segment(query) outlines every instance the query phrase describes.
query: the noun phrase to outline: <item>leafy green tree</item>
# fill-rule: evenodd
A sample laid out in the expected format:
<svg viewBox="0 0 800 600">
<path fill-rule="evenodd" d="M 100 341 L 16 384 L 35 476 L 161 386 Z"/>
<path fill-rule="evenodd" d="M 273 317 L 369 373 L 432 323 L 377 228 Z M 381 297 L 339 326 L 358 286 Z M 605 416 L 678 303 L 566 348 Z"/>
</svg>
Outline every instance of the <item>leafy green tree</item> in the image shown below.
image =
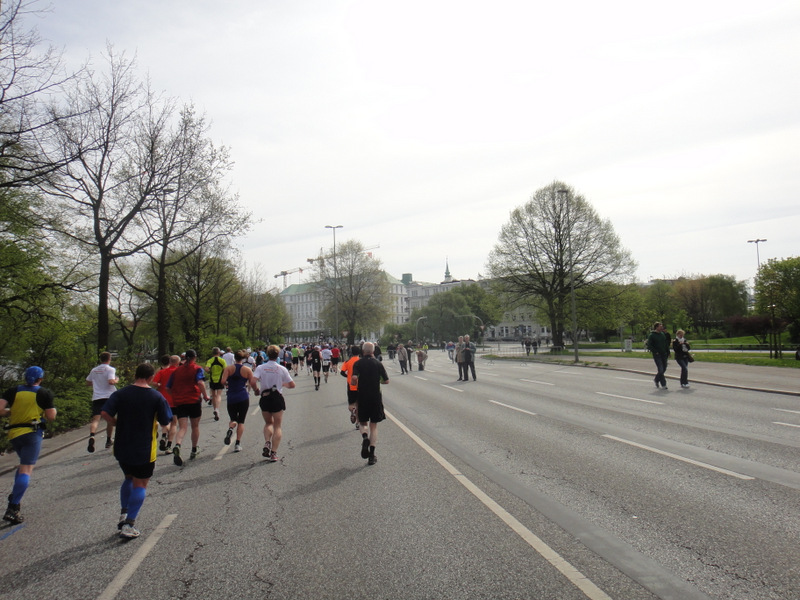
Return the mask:
<svg viewBox="0 0 800 600">
<path fill-rule="evenodd" d="M 776 325 L 783 322 L 788 326 L 793 342 L 800 340 L 800 257 L 792 257 L 784 259 L 771 259 L 765 264 L 761 265 L 755 280 L 755 308 L 758 314 L 769 316 Z"/>
<path fill-rule="evenodd" d="M 577 292 L 576 310 L 578 315 L 578 322 L 584 324 L 586 330 L 594 333 L 608 342 L 610 336 L 619 334 L 620 329 L 629 323 L 640 307 L 641 297 L 638 288 L 635 284 L 620 284 L 609 281 L 586 287 Z"/>
<path fill-rule="evenodd" d="M 640 313 L 642 332 L 645 336 L 655 321 L 662 322 L 670 335 L 680 328 L 687 330 L 692 327 L 691 321 L 676 295 L 674 285 L 668 281 L 658 280 L 642 289 L 646 310 Z"/>
<path fill-rule="evenodd" d="M 604 281 L 622 282 L 632 277 L 635 264 L 628 250 L 622 247 L 610 221 L 601 219 L 586 199 L 561 182 L 557 181 L 536 191 L 528 203 L 512 211 L 508 223 L 503 226 L 488 261 L 489 270 L 500 292 L 506 296 L 512 305 L 527 305 L 539 309 L 549 320 L 555 343 L 563 345 L 565 323 L 569 317 L 571 282 L 577 291 Z"/>
<path fill-rule="evenodd" d="M 681 278 L 674 283 L 674 294 L 698 333 L 708 333 L 713 330 L 719 330 L 723 326 L 725 319 L 733 316 L 746 314 L 748 297 L 745 281 L 736 281 L 733 276 L 717 274 L 719 275 L 702 276 L 689 279 Z"/>
</svg>

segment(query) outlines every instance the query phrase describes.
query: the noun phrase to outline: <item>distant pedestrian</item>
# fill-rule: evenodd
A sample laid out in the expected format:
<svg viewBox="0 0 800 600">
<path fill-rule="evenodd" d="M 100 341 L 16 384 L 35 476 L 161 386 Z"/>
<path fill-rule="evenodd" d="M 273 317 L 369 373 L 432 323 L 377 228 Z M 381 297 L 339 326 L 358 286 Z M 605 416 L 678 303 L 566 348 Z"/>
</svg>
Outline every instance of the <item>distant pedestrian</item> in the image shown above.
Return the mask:
<svg viewBox="0 0 800 600">
<path fill-rule="evenodd" d="M 657 369 L 654 380 L 657 389 L 660 385 L 667 391 L 667 382 L 665 376 L 669 354 L 669 339 L 662 322 L 655 322 L 652 330 L 647 339 L 647 346 L 653 357 Z"/>
<path fill-rule="evenodd" d="M 57 413 L 52 392 L 40 386 L 45 374 L 39 366 L 32 366 L 27 368 L 24 374 L 25 383 L 6 390 L 0 400 L 0 416 L 8 416 L 8 427 L 7 436 L 19 459 L 19 464 L 17 468 L 11 493 L 8 497 L 8 507 L 2 519 L 13 524 L 23 523 L 24 518 L 21 514 L 21 500 L 29 485 L 32 473 L 39 456 L 44 432 L 44 421 L 53 422 Z"/>
<path fill-rule="evenodd" d="M 464 336 L 463 365 L 464 381 L 469 381 L 469 370 L 471 373 L 473 381 L 476 381 L 476 374 L 474 362 L 476 347 L 474 343 L 470 342 L 469 334 Z"/>
<path fill-rule="evenodd" d="M 134 383 L 112 393 L 102 410 L 103 419 L 117 427 L 114 455 L 125 476 L 120 489 L 121 510 L 118 525 L 119 535 L 124 538 L 136 538 L 141 534 L 135 526 L 135 522 L 146 496 L 146 488 L 153 474 L 157 455 L 157 423 L 166 426 L 172 421 L 172 413 L 163 395 L 150 387 L 154 376 L 154 367 L 148 363 L 142 363 L 137 366 Z"/>
<path fill-rule="evenodd" d="M 456 363 L 458 368 L 458 381 L 462 381 L 468 379 L 464 371 L 464 336 L 459 336 L 458 341 L 456 345 L 455 356 Z"/>
<path fill-rule="evenodd" d="M 420 371 L 424 371 L 426 361 L 428 356 L 426 351 L 423 349 L 419 349 L 416 354 L 417 354 L 418 370 Z"/>
<path fill-rule="evenodd" d="M 672 344 L 676 363 L 680 366 L 681 371 L 680 376 L 680 383 L 682 388 L 689 388 L 688 377 L 688 365 L 692 358 L 690 353 L 691 347 L 685 337 L 685 330 L 679 329 L 676 333 L 676 338 Z"/>
<path fill-rule="evenodd" d="M 377 424 L 385 419 L 384 407 L 380 387 L 390 382 L 383 364 L 374 358 L 374 344 L 367 342 L 362 345 L 362 357 L 353 367 L 353 374 L 350 382 L 358 387 L 358 418 L 362 435 L 361 457 L 368 460 L 368 465 L 374 465 L 377 461 L 375 454 L 375 449 L 377 441 Z"/>
<path fill-rule="evenodd" d="M 92 454 L 95 450 L 95 436 L 101 417 L 102 408 L 109 397 L 115 391 L 118 381 L 115 368 L 110 366 L 112 356 L 110 352 L 101 352 L 100 357 L 100 364 L 93 368 L 86 378 L 86 385 L 92 388 L 92 414 L 87 451 Z M 106 429 L 107 436 L 105 447 L 110 448 L 113 443 L 114 426 L 108 422 Z"/>
<path fill-rule="evenodd" d="M 403 344 L 398 344 L 397 351 L 398 361 L 400 365 L 401 370 L 400 374 L 406 374 L 408 371 L 407 366 L 409 358 L 408 352 Z"/>
</svg>

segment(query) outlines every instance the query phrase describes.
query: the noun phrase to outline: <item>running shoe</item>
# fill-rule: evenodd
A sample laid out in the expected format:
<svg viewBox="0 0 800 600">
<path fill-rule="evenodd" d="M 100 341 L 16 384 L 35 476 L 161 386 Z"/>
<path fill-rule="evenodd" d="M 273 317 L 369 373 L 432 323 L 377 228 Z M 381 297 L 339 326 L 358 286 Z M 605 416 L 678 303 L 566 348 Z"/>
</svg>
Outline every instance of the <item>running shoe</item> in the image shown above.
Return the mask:
<svg viewBox="0 0 800 600">
<path fill-rule="evenodd" d="M 377 460 L 377 457 L 373 455 L 371 456 L 369 456 L 368 463 L 368 465 L 372 465 L 376 464 Z"/>
<path fill-rule="evenodd" d="M 135 528 L 133 524 L 125 522 L 122 526 L 119 533 L 120 537 L 130 539 L 136 538 L 140 536 L 140 532 Z"/>
<path fill-rule="evenodd" d="M 107 438 L 107 440 L 105 444 L 105 448 L 107 449 L 112 447 L 113 443 L 113 440 L 109 438 Z"/>
<path fill-rule="evenodd" d="M 93 436 L 89 438 L 88 443 L 87 451 L 92 454 L 95 450 L 95 440 Z"/>
<path fill-rule="evenodd" d="M 172 454 L 172 446 L 171 442 L 167 442 L 164 452 L 165 455 L 169 455 Z"/>
<path fill-rule="evenodd" d="M 190 454 L 190 460 L 192 460 L 196 458 L 199 453 L 199 447 L 193 447 Z"/>
<path fill-rule="evenodd" d="M 269 458 L 271 453 L 271 442 L 267 441 L 262 451 L 262 456 L 266 458 Z"/>
<path fill-rule="evenodd" d="M 240 452 L 242 451 L 242 447 L 240 442 L 237 441 L 234 446 L 234 452 Z"/>
<path fill-rule="evenodd" d="M 176 445 L 173 450 L 173 460 L 175 465 L 177 466 L 181 466 L 183 465 L 183 461 L 180 455 L 180 445 Z"/>
<path fill-rule="evenodd" d="M 120 515 L 117 527 L 119 531 L 120 530 L 121 530 L 127 519 L 127 512 L 123 510 Z"/>
<path fill-rule="evenodd" d="M 9 504 L 5 513 L 2 519 L 12 524 L 18 524 L 23 522 L 24 518 L 20 512 L 20 505 Z"/>
<path fill-rule="evenodd" d="M 350 412 L 350 422 L 352 423 L 356 423 L 357 419 L 356 412 L 354 409 L 351 409 Z"/>
<path fill-rule="evenodd" d="M 214 419 L 215 421 L 219 421 L 220 420 L 219 411 L 215 409 L 213 412 L 214 412 Z"/>
<path fill-rule="evenodd" d="M 278 461 L 278 457 L 275 451 L 271 452 L 269 457 L 267 461 L 273 463 Z"/>
<path fill-rule="evenodd" d="M 231 427 L 231 429 L 228 429 L 228 430 L 225 437 L 224 442 L 225 445 L 230 445 L 232 437 L 234 431 Z"/>
<path fill-rule="evenodd" d="M 362 440 L 361 457 L 365 459 L 369 458 L 369 445 L 370 445 L 368 437 L 364 437 Z"/>
<path fill-rule="evenodd" d="M 160 440 L 159 445 L 159 450 L 163 452 L 165 452 L 167 448 L 167 441 L 166 434 L 163 434 Z"/>
</svg>

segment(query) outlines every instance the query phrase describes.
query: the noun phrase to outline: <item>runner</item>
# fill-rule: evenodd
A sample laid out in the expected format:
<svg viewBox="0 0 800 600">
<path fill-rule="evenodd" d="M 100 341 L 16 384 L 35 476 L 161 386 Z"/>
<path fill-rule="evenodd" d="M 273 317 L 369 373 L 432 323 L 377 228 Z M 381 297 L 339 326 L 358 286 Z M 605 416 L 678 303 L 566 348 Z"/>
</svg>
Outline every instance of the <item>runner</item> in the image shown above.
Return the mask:
<svg viewBox="0 0 800 600">
<path fill-rule="evenodd" d="M 173 416 L 170 424 L 162 428 L 162 433 L 158 449 L 166 454 L 172 454 L 172 445 L 176 435 L 178 427 L 178 421 L 174 409 L 175 408 L 171 392 L 165 387 L 173 372 L 178 368 L 181 358 L 177 355 L 170 356 L 164 355 L 161 360 L 162 366 L 166 358 L 167 365 L 162 367 L 155 375 L 153 381 L 153 387 L 164 396 L 173 414 Z"/>
<path fill-rule="evenodd" d="M 102 410 L 103 418 L 117 427 L 117 438 L 114 447 L 114 454 L 125 476 L 120 489 L 121 510 L 118 525 L 120 537 L 131 539 L 139 537 L 140 533 L 135 527 L 135 521 L 146 496 L 146 488 L 153 473 L 157 454 L 156 449 L 156 423 L 166 426 L 172 421 L 172 413 L 163 395 L 150 387 L 154 377 L 154 367 L 148 363 L 138 365 L 135 374 L 135 382 L 113 393 Z"/>
<path fill-rule="evenodd" d="M 353 345 L 350 350 L 350 357 L 342 366 L 340 373 L 346 378 L 347 384 L 347 390 L 348 406 L 350 414 L 350 422 L 354 424 L 356 429 L 361 429 L 357 419 L 357 386 L 352 384 L 352 369 L 354 364 L 360 360 L 361 349 L 357 346 Z"/>
<path fill-rule="evenodd" d="M 331 365 L 332 352 L 327 344 L 323 344 L 323 347 L 321 351 L 322 365 L 322 370 L 324 374 L 324 379 L 326 384 L 328 381 L 328 377 Z"/>
<path fill-rule="evenodd" d="M 202 413 L 202 398 L 209 400 L 204 383 L 204 369 L 196 364 L 197 353 L 192 349 L 185 351 L 186 362 L 175 370 L 168 381 L 166 388 L 171 392 L 175 406 L 175 412 L 178 419 L 178 430 L 173 451 L 173 461 L 176 466 L 182 466 L 181 445 L 190 424 L 192 449 L 190 459 L 195 459 L 199 451 L 198 444 L 200 431 L 199 426 Z"/>
<path fill-rule="evenodd" d="M 362 358 L 354 364 L 351 383 L 358 387 L 358 418 L 361 426 L 362 440 L 361 457 L 368 460 L 368 465 L 376 464 L 375 448 L 377 440 L 377 424 L 386 418 L 380 388 L 382 384 L 388 384 L 389 380 L 384 365 L 373 356 L 374 345 L 367 341 L 362 347 Z"/>
<path fill-rule="evenodd" d="M 221 356 L 221 349 L 215 346 L 212 350 L 212 356 L 207 362 L 205 366 L 205 371 L 209 377 L 209 386 L 211 390 L 211 401 L 213 408 L 214 421 L 220 421 L 219 410 L 221 401 L 223 386 L 221 382 L 222 373 L 227 365 Z"/>
<path fill-rule="evenodd" d="M 298 369 L 300 360 L 300 355 L 298 345 L 294 344 L 291 349 L 292 355 L 292 368 L 294 376 L 297 377 L 298 373 Z"/>
<path fill-rule="evenodd" d="M 39 456 L 44 432 L 44 421 L 53 422 L 57 413 L 52 392 L 40 386 L 45 373 L 39 366 L 30 366 L 24 373 L 25 384 L 8 389 L 0 400 L 0 416 L 8 416 L 7 436 L 19 459 L 11 494 L 8 497 L 8 507 L 2 519 L 13 524 L 23 523 L 24 518 L 21 514 L 21 500 L 29 485 L 32 473 Z"/>
<path fill-rule="evenodd" d="M 244 431 L 245 420 L 249 409 L 249 392 L 246 385 L 253 377 L 253 373 L 249 366 L 243 364 L 246 357 L 245 351 L 237 351 L 234 356 L 235 363 L 224 370 L 222 377 L 222 384 L 227 386 L 227 408 L 230 421 L 228 430 L 224 441 L 225 445 L 230 445 L 232 436 L 236 432 L 236 440 L 233 452 L 241 452 L 241 441 Z"/>
<path fill-rule="evenodd" d="M 331 369 L 333 373 L 338 373 L 338 366 L 340 362 L 341 355 L 341 351 L 338 344 L 334 344 L 331 349 Z"/>
<path fill-rule="evenodd" d="M 313 346 L 309 344 L 305 349 L 305 355 L 307 371 L 307 375 L 312 375 L 313 361 L 312 355 L 313 351 Z"/>
<path fill-rule="evenodd" d="M 93 368 L 86 378 L 86 385 L 92 387 L 92 416 L 87 451 L 91 453 L 95 452 L 95 436 L 101 417 L 102 408 L 108 398 L 116 389 L 117 378 L 115 368 L 110 366 L 112 355 L 108 352 L 101 352 L 100 357 L 100 364 Z M 114 426 L 109 423 L 106 428 L 107 436 L 105 448 L 110 448 L 113 443 L 113 436 Z"/>
<path fill-rule="evenodd" d="M 270 462 L 278 461 L 277 450 L 282 438 L 282 420 L 286 406 L 282 391 L 283 387 L 292 388 L 296 386 L 287 369 L 278 363 L 280 348 L 272 344 L 267 350 L 268 361 L 257 368 L 250 382 L 256 394 L 261 395 L 259 404 L 265 422 L 264 431 L 265 445 L 261 454 Z"/>
<path fill-rule="evenodd" d="M 320 374 L 322 366 L 322 359 L 320 350 L 320 346 L 315 346 L 310 355 L 312 373 L 314 378 L 315 390 L 319 390 L 321 378 Z"/>
</svg>

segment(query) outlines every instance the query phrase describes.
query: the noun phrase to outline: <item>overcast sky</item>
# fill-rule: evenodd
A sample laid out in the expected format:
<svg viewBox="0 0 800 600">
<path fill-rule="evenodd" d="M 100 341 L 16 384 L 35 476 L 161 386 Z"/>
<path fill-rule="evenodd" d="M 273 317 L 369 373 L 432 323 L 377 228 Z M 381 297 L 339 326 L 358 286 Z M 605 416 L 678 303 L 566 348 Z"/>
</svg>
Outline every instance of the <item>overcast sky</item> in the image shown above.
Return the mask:
<svg viewBox="0 0 800 600">
<path fill-rule="evenodd" d="M 271 283 L 282 285 L 278 272 L 307 266 L 306 259 L 333 245 L 330 225 L 341 225 L 336 244 L 354 238 L 369 246 L 394 277 L 411 272 L 416 280 L 441 281 L 448 258 L 452 276 L 466 280 L 486 273 L 485 261 L 512 209 L 525 203 L 536 190 L 560 179 L 582 194 L 613 227 L 639 264 L 638 279 L 723 273 L 751 283 L 757 267 L 756 238 L 767 238 L 759 247 L 761 261 L 800 255 L 800 1 L 678 0 L 665 4 L 631 1 L 447 0 L 158 0 L 54 0 L 53 10 L 37 20 L 40 33 L 75 66 L 90 57 L 99 68 L 107 41 L 132 56 L 157 89 L 197 106 L 212 122 L 212 139 L 229 147 L 236 165 L 230 182 L 244 205 L 263 221 L 238 245 L 248 262 L 259 267 Z"/>
</svg>

